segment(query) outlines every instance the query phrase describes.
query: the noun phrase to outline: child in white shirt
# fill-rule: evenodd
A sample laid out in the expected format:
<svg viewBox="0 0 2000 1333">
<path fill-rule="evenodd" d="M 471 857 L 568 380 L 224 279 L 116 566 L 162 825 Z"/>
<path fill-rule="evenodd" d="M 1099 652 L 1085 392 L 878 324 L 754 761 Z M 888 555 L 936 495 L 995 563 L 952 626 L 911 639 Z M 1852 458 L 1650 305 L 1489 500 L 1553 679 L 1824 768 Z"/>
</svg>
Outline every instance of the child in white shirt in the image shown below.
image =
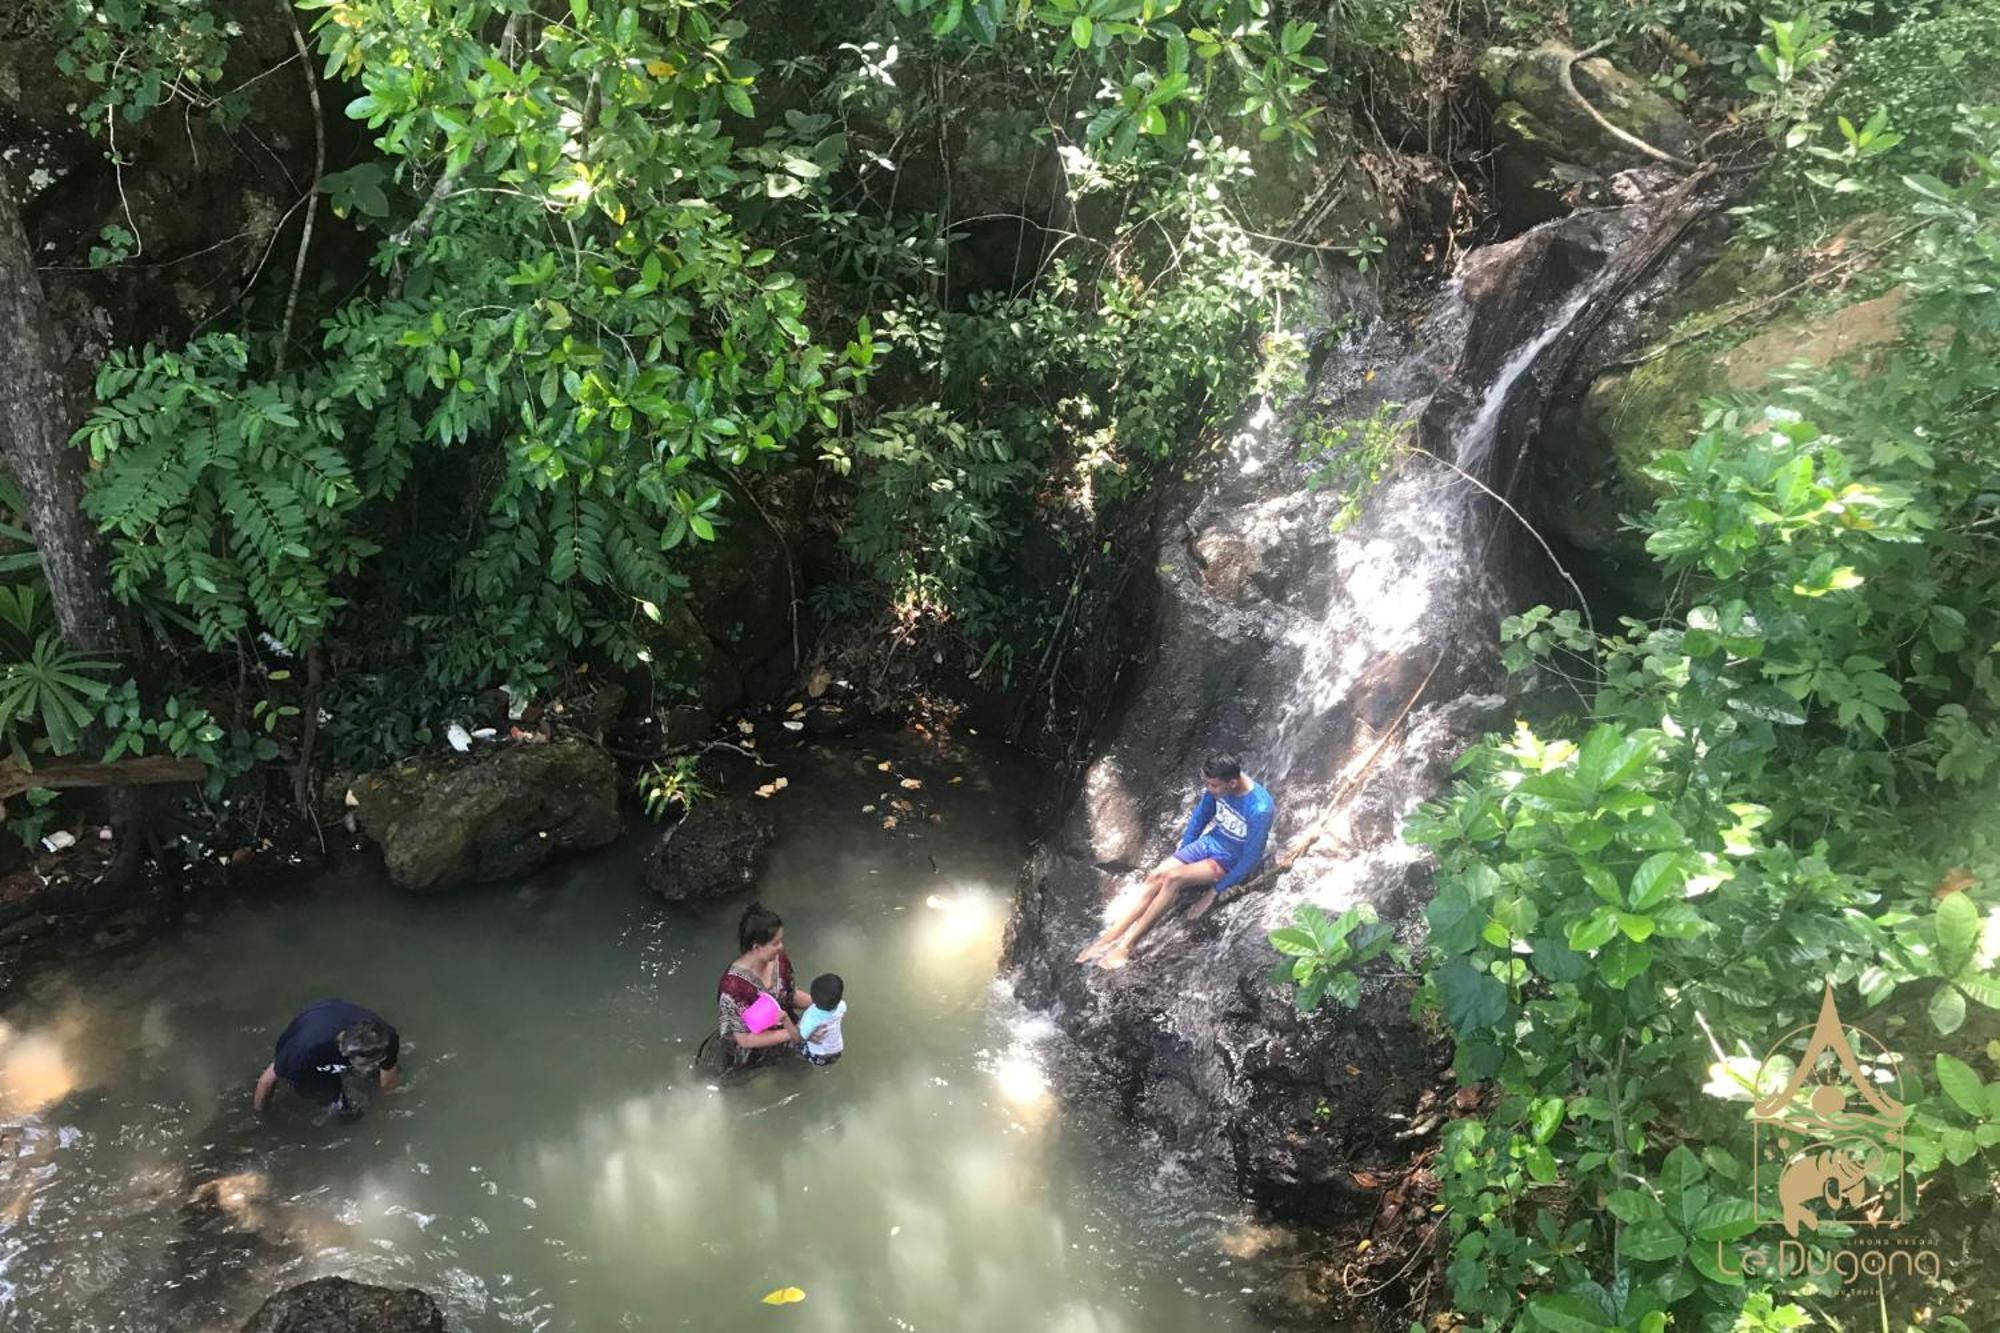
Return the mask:
<svg viewBox="0 0 2000 1333">
<path fill-rule="evenodd" d="M 813 1004 L 798 1021 L 798 1030 L 802 1039 L 800 1053 L 810 1062 L 819 1066 L 831 1065 L 838 1060 L 844 1049 L 842 1023 L 847 1007 L 843 1001 L 844 983 L 838 975 L 828 973 L 816 977 L 809 986 Z"/>
</svg>

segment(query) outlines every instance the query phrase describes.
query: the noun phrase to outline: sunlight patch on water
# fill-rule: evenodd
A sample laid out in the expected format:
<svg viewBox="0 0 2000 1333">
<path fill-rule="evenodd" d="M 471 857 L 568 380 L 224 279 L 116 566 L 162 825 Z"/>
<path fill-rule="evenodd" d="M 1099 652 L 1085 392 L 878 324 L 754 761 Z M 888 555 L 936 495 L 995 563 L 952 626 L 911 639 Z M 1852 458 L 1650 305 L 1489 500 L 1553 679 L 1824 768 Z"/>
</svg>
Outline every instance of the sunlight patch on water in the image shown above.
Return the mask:
<svg viewBox="0 0 2000 1333">
<path fill-rule="evenodd" d="M 9 1025 L 0 1022 L 0 1114 L 14 1116 L 35 1114 L 66 1095 L 78 1085 L 78 1077 L 66 1056 L 62 1042 L 51 1033 L 40 1031 L 20 1033 Z"/>
</svg>

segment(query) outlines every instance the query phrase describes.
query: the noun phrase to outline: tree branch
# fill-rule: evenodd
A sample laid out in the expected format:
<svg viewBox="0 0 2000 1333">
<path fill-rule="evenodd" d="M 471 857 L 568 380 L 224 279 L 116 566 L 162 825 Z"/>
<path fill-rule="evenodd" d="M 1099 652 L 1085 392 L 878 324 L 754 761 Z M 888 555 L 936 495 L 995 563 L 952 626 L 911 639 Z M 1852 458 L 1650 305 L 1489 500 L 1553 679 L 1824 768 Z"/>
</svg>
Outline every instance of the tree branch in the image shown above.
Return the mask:
<svg viewBox="0 0 2000 1333">
<path fill-rule="evenodd" d="M 306 212 L 276 350 L 275 371 L 282 376 L 289 349 L 289 343 L 308 253 L 315 226 L 319 194 L 324 173 L 326 152 L 325 131 L 317 76 L 290 0 L 274 0 L 285 12 L 305 77 L 312 111 L 315 139 L 315 166 L 306 201 Z"/>
<path fill-rule="evenodd" d="M 1611 44 L 1608 38 L 1566 58 L 1558 66 L 1559 81 L 1564 91 L 1592 120 L 1599 128 L 1623 144 L 1655 160 L 1686 170 L 1695 170 L 1695 164 L 1656 147 L 1614 124 L 1594 107 L 1579 91 L 1573 79 L 1573 70 L 1576 63 L 1599 54 Z"/>
</svg>

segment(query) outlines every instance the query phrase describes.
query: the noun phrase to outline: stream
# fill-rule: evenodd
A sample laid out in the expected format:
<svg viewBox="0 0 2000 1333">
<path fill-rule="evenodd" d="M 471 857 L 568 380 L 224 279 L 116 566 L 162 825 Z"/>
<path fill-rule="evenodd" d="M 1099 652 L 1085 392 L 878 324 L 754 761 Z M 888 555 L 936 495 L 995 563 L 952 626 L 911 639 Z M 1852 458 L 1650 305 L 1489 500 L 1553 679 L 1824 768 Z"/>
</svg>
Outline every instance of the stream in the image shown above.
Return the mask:
<svg viewBox="0 0 2000 1333">
<path fill-rule="evenodd" d="M 801 980 L 834 969 L 848 985 L 847 1056 L 826 1070 L 799 1063 L 726 1084 L 691 1060 L 714 1021 L 714 981 L 732 957 L 741 896 L 697 907 L 658 905 L 643 895 L 638 838 L 510 884 L 431 898 L 395 893 L 372 870 L 350 867 L 302 890 L 246 901 L 133 952 L 44 974 L 0 1016 L 0 1317 L 8 1330 L 233 1330 L 279 1286 L 328 1273 L 431 1292 L 454 1330 L 716 1329 L 762 1319 L 794 1329 L 1078 1333 L 1259 1328 L 1249 1293 L 1271 1284 L 1242 1253 L 1246 1212 L 1107 1110 L 1054 1102 L 1044 1071 L 1054 1028 L 1022 1010 L 995 976 L 1001 934 L 1028 839 L 1035 773 L 1009 756 L 902 736 L 780 758 L 779 840 L 758 896 L 782 914 Z M 261 1119 L 249 1096 L 277 1033 L 299 1007 L 332 994 L 372 1006 L 400 1029 L 405 1084 L 350 1126 L 331 1122 L 284 1088 Z M 780 1311 L 759 1302 L 784 1286 L 806 1298 Z"/>
</svg>

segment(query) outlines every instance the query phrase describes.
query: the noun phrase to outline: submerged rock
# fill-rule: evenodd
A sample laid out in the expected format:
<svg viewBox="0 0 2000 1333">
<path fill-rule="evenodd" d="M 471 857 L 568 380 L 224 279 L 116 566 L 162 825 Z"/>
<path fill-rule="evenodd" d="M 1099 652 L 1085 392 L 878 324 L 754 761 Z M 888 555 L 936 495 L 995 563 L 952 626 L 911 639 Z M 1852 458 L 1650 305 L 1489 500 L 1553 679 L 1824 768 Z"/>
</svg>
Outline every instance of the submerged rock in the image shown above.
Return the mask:
<svg viewBox="0 0 2000 1333">
<path fill-rule="evenodd" d="M 242 1333 L 443 1333 L 445 1326 L 442 1313 L 430 1296 L 414 1288 L 395 1289 L 359 1283 L 340 1277 L 327 1277 L 292 1286 L 272 1296 L 242 1328 Z"/>
<path fill-rule="evenodd" d="M 603 748 L 583 740 L 565 739 L 546 744 L 509 744 L 476 752 L 468 761 L 426 756 L 358 779 L 352 787 L 357 826 L 382 846 L 390 878 L 402 888 L 435 889 L 511 877 L 536 868 L 555 855 L 602 846 L 620 832 L 615 766 Z"/>
<path fill-rule="evenodd" d="M 699 802 L 678 825 L 665 831 L 647 859 L 645 873 L 648 887 L 661 898 L 677 901 L 719 898 L 750 887 L 758 878 L 775 835 L 775 822 L 767 810 L 749 800 L 722 798 Z"/>
</svg>

